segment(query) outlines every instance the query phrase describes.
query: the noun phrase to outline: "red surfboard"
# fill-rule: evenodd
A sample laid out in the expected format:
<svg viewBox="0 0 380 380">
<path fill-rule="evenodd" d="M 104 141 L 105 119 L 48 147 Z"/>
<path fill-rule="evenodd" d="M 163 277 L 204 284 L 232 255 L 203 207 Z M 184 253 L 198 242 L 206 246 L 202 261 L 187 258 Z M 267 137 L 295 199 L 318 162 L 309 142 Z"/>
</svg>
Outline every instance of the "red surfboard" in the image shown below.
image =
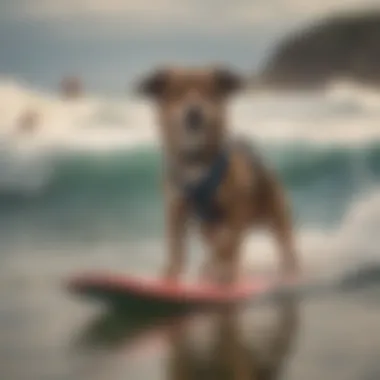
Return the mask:
<svg viewBox="0 0 380 380">
<path fill-rule="evenodd" d="M 114 306 L 124 306 L 131 310 L 137 310 L 150 308 L 154 310 L 158 308 L 162 310 L 191 308 L 223 305 L 243 302 L 268 292 L 276 287 L 276 283 L 273 279 L 267 278 L 250 279 L 236 285 L 226 286 L 205 283 L 185 284 L 166 281 L 159 279 L 148 279 L 105 273 L 91 273 L 77 276 L 69 281 L 68 287 L 71 292 L 83 296 L 100 300 Z"/>
</svg>

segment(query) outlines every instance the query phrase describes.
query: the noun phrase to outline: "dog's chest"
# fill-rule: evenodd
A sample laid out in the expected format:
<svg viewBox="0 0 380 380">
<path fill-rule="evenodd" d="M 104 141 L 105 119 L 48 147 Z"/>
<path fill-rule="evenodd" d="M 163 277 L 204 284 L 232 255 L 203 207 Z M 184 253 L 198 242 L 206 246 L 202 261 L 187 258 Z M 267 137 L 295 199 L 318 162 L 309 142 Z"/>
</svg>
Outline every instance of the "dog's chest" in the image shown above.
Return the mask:
<svg viewBox="0 0 380 380">
<path fill-rule="evenodd" d="M 202 164 L 194 165 L 196 164 L 192 165 L 183 165 L 179 167 L 178 168 L 181 183 L 190 186 L 195 186 L 207 175 L 208 169 L 205 165 L 200 165 Z M 176 185 L 179 186 L 179 184 Z"/>
<path fill-rule="evenodd" d="M 191 215 L 196 219 L 202 222 L 219 222 L 223 217 L 223 209 L 219 195 L 223 178 L 225 176 L 220 175 L 216 172 L 210 172 L 210 168 L 202 165 L 186 165 L 177 168 L 177 175 L 174 181 L 172 181 L 173 195 L 181 198 L 188 204 Z"/>
</svg>

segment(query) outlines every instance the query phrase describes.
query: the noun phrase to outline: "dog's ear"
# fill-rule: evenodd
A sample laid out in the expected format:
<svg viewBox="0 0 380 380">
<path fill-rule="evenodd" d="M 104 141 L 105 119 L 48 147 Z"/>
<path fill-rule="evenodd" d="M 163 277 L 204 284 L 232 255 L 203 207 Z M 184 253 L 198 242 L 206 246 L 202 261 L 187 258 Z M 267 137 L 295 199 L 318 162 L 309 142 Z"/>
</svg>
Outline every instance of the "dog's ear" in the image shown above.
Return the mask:
<svg viewBox="0 0 380 380">
<path fill-rule="evenodd" d="M 245 82 L 242 76 L 235 72 L 225 68 L 219 68 L 215 70 L 215 81 L 217 89 L 219 93 L 226 96 L 231 95 L 243 89 Z"/>
<path fill-rule="evenodd" d="M 141 80 L 137 85 L 137 93 L 149 97 L 154 98 L 158 98 L 163 95 L 167 86 L 169 78 L 169 74 L 167 70 L 163 69 L 159 69 L 150 74 Z"/>
</svg>

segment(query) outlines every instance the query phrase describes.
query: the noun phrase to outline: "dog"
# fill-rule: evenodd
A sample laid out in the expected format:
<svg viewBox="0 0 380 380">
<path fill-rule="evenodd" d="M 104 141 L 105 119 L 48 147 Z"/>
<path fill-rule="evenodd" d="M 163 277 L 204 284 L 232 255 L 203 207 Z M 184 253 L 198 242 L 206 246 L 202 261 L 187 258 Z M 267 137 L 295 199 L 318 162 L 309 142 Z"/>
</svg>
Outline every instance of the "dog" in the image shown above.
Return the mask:
<svg viewBox="0 0 380 380">
<path fill-rule="evenodd" d="M 164 277 L 172 281 L 178 281 L 185 265 L 185 242 L 189 221 L 195 216 L 198 221 L 199 229 L 203 241 L 210 251 L 202 272 L 202 278 L 223 283 L 233 283 L 239 279 L 239 268 L 241 245 L 253 226 L 267 227 L 273 234 L 279 246 L 281 273 L 288 275 L 296 274 L 298 267 L 294 244 L 290 209 L 283 191 L 274 175 L 263 163 L 256 151 L 242 141 L 233 141 L 228 126 L 228 104 L 232 96 L 236 94 L 246 86 L 242 75 L 223 67 L 162 67 L 147 75 L 138 82 L 137 89 L 140 94 L 153 101 L 159 126 L 164 156 L 164 186 L 168 249 L 168 262 L 164 269 Z"/>
</svg>

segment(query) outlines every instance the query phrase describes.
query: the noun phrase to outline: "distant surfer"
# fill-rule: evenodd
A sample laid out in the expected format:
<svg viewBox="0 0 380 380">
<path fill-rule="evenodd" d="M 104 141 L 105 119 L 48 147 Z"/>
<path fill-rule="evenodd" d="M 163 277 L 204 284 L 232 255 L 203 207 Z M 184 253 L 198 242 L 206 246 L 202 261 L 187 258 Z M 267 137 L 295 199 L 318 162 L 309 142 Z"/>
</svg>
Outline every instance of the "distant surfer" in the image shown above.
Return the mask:
<svg viewBox="0 0 380 380">
<path fill-rule="evenodd" d="M 40 120 L 40 114 L 35 110 L 30 108 L 28 109 L 22 113 L 16 122 L 17 128 L 18 131 L 24 133 L 32 133 L 36 130 Z"/>
<path fill-rule="evenodd" d="M 75 99 L 81 97 L 83 94 L 83 84 L 80 78 L 76 76 L 68 76 L 64 78 L 63 78 L 60 84 L 60 92 L 64 98 L 69 99 Z"/>
</svg>

